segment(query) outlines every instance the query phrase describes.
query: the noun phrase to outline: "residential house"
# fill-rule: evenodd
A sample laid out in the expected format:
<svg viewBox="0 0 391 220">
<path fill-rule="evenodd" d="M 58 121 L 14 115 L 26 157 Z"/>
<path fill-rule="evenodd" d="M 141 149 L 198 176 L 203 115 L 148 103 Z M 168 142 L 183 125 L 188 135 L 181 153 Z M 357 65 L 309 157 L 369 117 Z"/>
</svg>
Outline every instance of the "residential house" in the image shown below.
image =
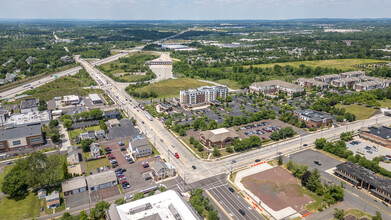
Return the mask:
<svg viewBox="0 0 391 220">
<path fill-rule="evenodd" d="M 81 162 L 79 160 L 79 154 L 76 146 L 68 146 L 67 153 L 67 160 L 68 164 L 73 164 Z"/>
<path fill-rule="evenodd" d="M 142 135 L 137 135 L 133 140 L 129 142 L 129 148 L 133 156 L 133 157 L 138 158 L 148 156 L 153 154 L 152 147 L 146 137 Z"/>
<path fill-rule="evenodd" d="M 330 82 L 332 81 L 340 78 L 340 75 L 336 74 L 331 74 L 329 75 L 325 75 L 314 77 L 313 79 L 318 81 L 325 82 Z"/>
<path fill-rule="evenodd" d="M 28 65 L 32 64 L 36 59 L 35 57 L 29 56 L 25 61 Z"/>
<path fill-rule="evenodd" d="M 105 132 L 104 130 L 99 130 L 95 131 L 95 136 L 98 138 L 105 138 L 106 133 Z"/>
<path fill-rule="evenodd" d="M 100 153 L 101 149 L 99 144 L 97 143 L 92 143 L 90 146 L 90 151 L 93 158 L 97 158 L 101 155 Z"/>
<path fill-rule="evenodd" d="M 119 110 L 115 109 L 116 110 L 106 111 L 103 113 L 103 117 L 106 119 L 113 119 L 117 118 L 117 119 L 122 117 L 121 114 L 121 112 Z"/>
<path fill-rule="evenodd" d="M 49 209 L 54 208 L 58 208 L 56 207 L 60 206 L 60 196 L 58 192 L 57 191 L 53 191 L 51 194 L 45 197 L 46 201 L 47 208 Z"/>
<path fill-rule="evenodd" d="M 153 164 L 153 168 L 154 172 L 153 175 L 154 175 L 156 179 L 163 179 L 169 177 L 175 176 L 176 174 L 175 168 L 169 163 L 161 161 L 157 161 Z"/>
<path fill-rule="evenodd" d="M 47 192 L 45 188 L 44 190 L 43 188 L 39 190 L 37 194 L 38 195 L 38 199 L 43 199 L 47 196 Z"/>
<path fill-rule="evenodd" d="M 82 133 L 81 132 L 80 137 L 82 140 L 87 139 L 95 139 L 95 131 L 88 131 L 84 133 Z"/>
</svg>

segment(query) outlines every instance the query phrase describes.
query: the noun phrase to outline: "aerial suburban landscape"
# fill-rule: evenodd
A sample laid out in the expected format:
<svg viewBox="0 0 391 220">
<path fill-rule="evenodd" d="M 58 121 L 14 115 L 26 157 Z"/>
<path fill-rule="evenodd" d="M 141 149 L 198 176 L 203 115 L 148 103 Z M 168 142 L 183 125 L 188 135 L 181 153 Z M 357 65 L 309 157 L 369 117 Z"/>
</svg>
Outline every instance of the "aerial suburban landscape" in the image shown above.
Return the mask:
<svg viewBox="0 0 391 220">
<path fill-rule="evenodd" d="M 144 3 L 118 0 L 124 6 L 115 13 L 111 1 L 94 5 L 81 16 L 80 12 L 60 0 L 48 4 L 48 13 L 38 10 L 43 1 L 33 5 L 28 0 L 23 7 L 7 0 L 0 15 L 0 66 L 0 219 L 123 220 L 243 220 L 281 220 L 285 219 L 332 220 L 372 220 L 391 219 L 391 19 L 383 18 L 383 9 L 391 6 L 388 2 L 376 9 L 361 2 L 354 10 L 378 11 L 379 15 L 369 13 L 367 18 L 357 19 L 349 11 L 345 17 L 334 13 L 280 16 L 268 12 L 260 18 L 246 1 L 194 1 L 194 10 L 198 16 L 177 1 L 178 17 L 156 14 L 148 18 Z M 286 0 L 293 9 L 315 7 L 313 2 L 304 5 Z M 150 0 L 147 6 L 167 8 L 167 13 L 174 13 L 164 4 Z M 234 8 L 241 12 L 228 18 L 221 10 Z M 133 18 L 120 13 L 132 4 Z M 217 7 L 216 17 L 200 11 L 209 11 L 208 7 Z M 346 0 L 342 0 L 341 6 L 327 5 L 324 10 L 345 6 Z M 276 3 L 271 3 L 270 10 L 279 14 Z M 96 0 L 78 2 L 82 8 Z M 110 11 L 111 17 L 101 14 L 106 10 Z M 20 6 L 22 12 L 13 13 Z"/>
</svg>

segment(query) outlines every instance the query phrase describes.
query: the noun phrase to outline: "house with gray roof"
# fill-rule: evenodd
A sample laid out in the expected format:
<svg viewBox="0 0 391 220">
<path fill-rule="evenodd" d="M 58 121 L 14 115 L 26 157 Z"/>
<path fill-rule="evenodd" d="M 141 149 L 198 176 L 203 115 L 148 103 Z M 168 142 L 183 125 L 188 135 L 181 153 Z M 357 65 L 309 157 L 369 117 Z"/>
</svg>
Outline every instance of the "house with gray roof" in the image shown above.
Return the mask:
<svg viewBox="0 0 391 220">
<path fill-rule="evenodd" d="M 54 190 L 51 194 L 45 197 L 46 201 L 46 204 L 48 209 L 55 208 L 59 206 L 60 206 L 60 197 L 59 192 L 55 191 Z"/>
<path fill-rule="evenodd" d="M 83 176 L 80 176 L 69 179 L 68 179 L 62 182 L 62 190 L 64 194 L 64 196 L 67 196 L 81 193 L 87 191 L 87 187 L 86 178 Z"/>
<path fill-rule="evenodd" d="M 147 156 L 152 155 L 153 151 L 152 152 L 152 147 L 146 137 L 142 135 L 137 135 L 136 137 L 132 139 L 133 140 L 129 142 L 129 149 L 131 152 L 134 158 L 138 158 Z"/>
<path fill-rule="evenodd" d="M 161 161 L 156 161 L 153 165 L 153 171 L 154 169 L 153 175 L 155 178 L 156 179 L 163 179 L 169 177 L 175 176 L 176 174 L 175 168 L 170 163 Z"/>
<path fill-rule="evenodd" d="M 235 139 L 239 138 L 239 135 L 231 128 L 220 128 L 218 129 L 210 130 L 201 132 L 200 137 L 201 142 L 205 145 L 211 148 L 215 146 L 221 147 L 222 148 L 227 146 L 228 145 L 232 144 Z"/>
<path fill-rule="evenodd" d="M 68 146 L 67 153 L 67 160 L 68 164 L 73 164 L 81 162 L 79 160 L 79 154 L 76 146 Z"/>
<path fill-rule="evenodd" d="M 33 147 L 40 146 L 44 144 L 44 140 L 42 134 L 41 125 L 33 125 L 31 126 L 21 127 L 2 130 L 0 130 L 0 152 L 3 151 L 8 151 L 16 149 L 23 147 Z"/>
<path fill-rule="evenodd" d="M 117 184 L 117 178 L 115 173 L 114 170 L 110 170 L 108 171 L 102 172 L 95 174 L 87 176 L 86 179 L 88 187 L 88 190 L 91 192 L 100 189 L 108 188 L 112 186 L 116 186 Z"/>
</svg>

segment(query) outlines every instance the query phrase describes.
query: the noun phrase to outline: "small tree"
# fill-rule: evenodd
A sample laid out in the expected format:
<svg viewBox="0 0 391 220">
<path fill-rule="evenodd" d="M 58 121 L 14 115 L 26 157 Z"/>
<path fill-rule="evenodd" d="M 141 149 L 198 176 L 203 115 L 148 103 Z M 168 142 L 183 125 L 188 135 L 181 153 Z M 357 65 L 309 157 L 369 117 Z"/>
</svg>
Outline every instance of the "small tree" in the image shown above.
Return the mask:
<svg viewBox="0 0 391 220">
<path fill-rule="evenodd" d="M 133 201 L 137 201 L 136 200 L 144 198 L 144 193 L 140 192 L 135 194 L 134 193 L 133 200 Z"/>
<path fill-rule="evenodd" d="M 106 123 L 102 120 L 100 120 L 99 124 L 100 128 L 106 132 L 107 132 L 108 128 Z"/>
<path fill-rule="evenodd" d="M 151 196 L 155 194 L 155 191 L 150 191 L 147 195 L 147 196 Z"/>
<path fill-rule="evenodd" d="M 231 145 L 228 145 L 226 148 L 226 152 L 231 153 L 233 153 L 233 149 Z"/>
<path fill-rule="evenodd" d="M 85 139 L 81 141 L 81 148 L 82 148 L 84 152 L 90 152 L 90 146 L 93 141 L 90 139 Z"/>
<path fill-rule="evenodd" d="M 291 171 L 294 167 L 294 162 L 293 164 L 292 160 L 289 160 L 287 164 L 287 169 Z"/>
<path fill-rule="evenodd" d="M 179 130 L 179 135 L 182 136 L 186 136 L 186 130 L 182 128 Z"/>
<path fill-rule="evenodd" d="M 335 209 L 334 213 L 334 217 L 339 220 L 342 220 L 343 219 L 345 215 L 345 211 L 343 209 L 339 209 L 335 208 L 334 211 Z"/>
<path fill-rule="evenodd" d="M 126 203 L 126 202 L 124 198 L 118 198 L 120 199 L 116 199 L 115 202 L 116 205 L 121 205 Z"/>
<path fill-rule="evenodd" d="M 221 156 L 221 153 L 219 148 L 218 147 L 214 147 L 213 152 L 213 156 L 217 157 Z"/>
<path fill-rule="evenodd" d="M 51 120 L 49 123 L 49 127 L 52 128 L 57 127 L 59 124 L 58 120 Z"/>
<path fill-rule="evenodd" d="M 278 164 L 280 167 L 283 163 L 283 158 L 280 154 L 280 156 L 278 156 Z"/>
<path fill-rule="evenodd" d="M 382 217 L 380 212 L 378 211 L 376 211 L 376 215 L 372 217 L 372 220 L 382 220 Z"/>
<path fill-rule="evenodd" d="M 190 144 L 194 144 L 195 139 L 192 135 L 189 140 Z"/>
<path fill-rule="evenodd" d="M 65 119 L 63 122 L 64 127 L 68 129 L 68 130 L 72 127 L 73 121 L 69 119 Z"/>
<path fill-rule="evenodd" d="M 165 186 L 161 186 L 159 187 L 159 191 L 163 192 L 168 190 L 166 189 L 168 188 L 163 187 Z"/>
</svg>

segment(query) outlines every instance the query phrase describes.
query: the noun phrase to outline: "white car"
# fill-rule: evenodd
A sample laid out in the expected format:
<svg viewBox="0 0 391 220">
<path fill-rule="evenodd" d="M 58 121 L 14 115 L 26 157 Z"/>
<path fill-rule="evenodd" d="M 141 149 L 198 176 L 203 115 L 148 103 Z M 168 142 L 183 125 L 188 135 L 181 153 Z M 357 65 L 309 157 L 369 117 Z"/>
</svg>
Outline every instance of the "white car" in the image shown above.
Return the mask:
<svg viewBox="0 0 391 220">
<path fill-rule="evenodd" d="M 132 199 L 134 197 L 131 195 L 125 195 L 124 199 L 127 200 Z"/>
</svg>

